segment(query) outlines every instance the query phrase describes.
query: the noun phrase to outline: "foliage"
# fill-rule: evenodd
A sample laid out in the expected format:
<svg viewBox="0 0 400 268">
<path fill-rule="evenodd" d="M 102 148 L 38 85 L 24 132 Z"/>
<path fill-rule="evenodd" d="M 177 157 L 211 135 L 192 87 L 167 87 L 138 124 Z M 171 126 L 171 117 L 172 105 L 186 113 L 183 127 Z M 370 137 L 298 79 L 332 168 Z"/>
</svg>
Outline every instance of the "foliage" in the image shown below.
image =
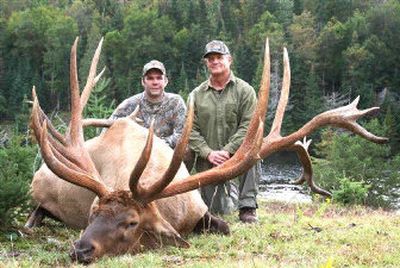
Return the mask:
<svg viewBox="0 0 400 268">
<path fill-rule="evenodd" d="M 29 96 L 32 85 L 36 85 L 39 97 L 48 100 L 44 105 L 45 110 L 66 110 L 68 106 L 68 66 L 69 48 L 76 36 L 80 37 L 78 53 L 81 79 L 85 77 L 93 50 L 101 36 L 106 36 L 101 60 L 107 67 L 106 77 L 111 79 L 107 95 L 118 103 L 127 97 L 141 91 L 140 78 L 143 64 L 154 58 L 161 60 L 166 65 L 170 83 L 167 90 L 185 95 L 207 77 L 202 62 L 202 48 L 211 39 L 224 39 L 233 54 L 235 74 L 249 82 L 257 89 L 260 81 L 264 38 L 269 37 L 273 62 L 279 62 L 276 74 L 281 73 L 281 46 L 288 46 L 292 71 L 292 91 L 290 103 L 294 108 L 286 114 L 285 127 L 289 132 L 299 127 L 322 108 L 322 98 L 333 93 L 350 94 L 351 99 L 361 94 L 361 105 L 374 105 L 375 93 L 385 87 L 398 94 L 400 86 L 400 77 L 398 73 L 400 34 L 400 4 L 397 0 L 383 1 L 365 0 L 318 1 L 302 0 L 292 1 L 260 0 L 237 1 L 203 0 L 183 1 L 171 0 L 149 1 L 114 1 L 78 0 L 70 1 L 1 1 L 0 38 L 0 113 L 2 118 L 15 119 L 21 111 L 20 103 L 25 95 Z M 394 113 L 394 122 L 400 122 L 398 113 Z M 386 114 L 385 109 L 380 116 L 381 123 Z"/>
<path fill-rule="evenodd" d="M 336 190 L 343 189 L 340 179 L 345 177 L 355 182 L 360 182 L 369 187 L 366 203 L 370 205 L 381 206 L 386 206 L 391 204 L 398 196 L 397 189 L 400 185 L 400 177 L 398 171 L 398 157 L 390 158 L 390 147 L 386 145 L 378 145 L 356 136 L 345 133 L 338 133 L 329 129 L 322 134 L 322 141 L 317 145 L 319 154 L 325 159 L 315 161 L 315 177 L 318 182 L 326 188 Z M 375 119 L 364 125 L 369 131 L 383 136 L 385 132 L 385 128 Z M 347 184 L 346 187 L 355 186 Z"/>
<path fill-rule="evenodd" d="M 28 191 L 33 172 L 33 164 L 37 152 L 37 148 L 29 144 L 24 136 L 18 135 L 14 135 L 12 139 L 7 144 L 0 147 L 0 226 L 5 226 L 16 223 L 22 217 L 26 218 L 29 196 Z"/>
<path fill-rule="evenodd" d="M 14 126 L 15 132 L 20 133 L 22 134 L 27 132 L 28 130 L 28 125 L 30 120 L 29 115 L 30 117 L 30 109 L 27 96 L 25 94 L 24 96 L 20 106 L 21 112 L 16 117 Z"/>
<path fill-rule="evenodd" d="M 364 182 L 356 181 L 352 181 L 349 179 L 345 177 L 341 178 L 337 178 L 339 179 L 339 188 L 335 190 L 333 190 L 333 200 L 336 202 L 343 203 L 341 204 L 349 205 L 364 204 L 367 196 L 368 188 L 370 188 L 366 186 L 362 183 Z"/>
<path fill-rule="evenodd" d="M 5 34 L 4 45 L 6 51 L 4 58 L 6 68 L 5 73 L 7 80 L 7 85 L 3 88 L 1 93 L 5 95 L 8 101 L 9 107 L 9 116 L 22 111 L 19 106 L 22 100 L 24 95 L 30 95 L 32 85 L 36 85 L 39 95 L 45 95 L 49 101 L 44 105 L 47 107 L 65 106 L 66 103 L 58 103 L 64 100 L 67 93 L 63 90 L 67 87 L 68 62 L 65 60 L 68 54 L 73 39 L 77 34 L 77 28 L 75 22 L 69 17 L 64 15 L 62 11 L 51 7 L 40 6 L 39 7 L 13 13 L 9 18 Z"/>
</svg>

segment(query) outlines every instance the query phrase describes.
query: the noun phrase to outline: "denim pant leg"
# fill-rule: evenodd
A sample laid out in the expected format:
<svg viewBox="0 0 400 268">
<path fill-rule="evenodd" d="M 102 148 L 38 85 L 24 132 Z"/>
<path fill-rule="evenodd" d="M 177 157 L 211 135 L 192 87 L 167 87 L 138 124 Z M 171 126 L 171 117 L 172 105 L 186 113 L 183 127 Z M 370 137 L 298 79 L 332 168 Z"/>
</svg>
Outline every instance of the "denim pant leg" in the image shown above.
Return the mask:
<svg viewBox="0 0 400 268">
<path fill-rule="evenodd" d="M 255 165 L 244 174 L 240 177 L 239 192 L 239 200 L 238 205 L 239 209 L 245 207 L 256 208 L 258 207 L 256 198 L 258 193 L 259 182 L 261 173 L 261 161 L 258 161 Z"/>
</svg>

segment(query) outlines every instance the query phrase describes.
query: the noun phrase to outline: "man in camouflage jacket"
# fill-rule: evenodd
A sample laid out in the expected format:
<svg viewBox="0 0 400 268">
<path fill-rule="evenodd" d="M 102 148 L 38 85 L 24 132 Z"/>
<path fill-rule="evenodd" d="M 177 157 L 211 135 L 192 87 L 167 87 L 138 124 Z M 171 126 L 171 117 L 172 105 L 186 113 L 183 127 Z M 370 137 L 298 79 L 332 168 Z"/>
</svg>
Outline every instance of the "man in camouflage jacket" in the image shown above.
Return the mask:
<svg viewBox="0 0 400 268">
<path fill-rule="evenodd" d="M 171 148 L 175 147 L 181 136 L 185 120 L 186 108 L 184 101 L 179 95 L 166 92 L 164 90 L 168 83 L 168 79 L 166 75 L 166 71 L 164 65 L 160 62 L 156 60 L 152 60 L 144 66 L 143 70 L 142 83 L 144 91 L 125 100 L 119 105 L 113 113 L 110 118 L 115 119 L 127 116 L 133 112 L 138 105 L 140 106 L 137 118 L 143 120 L 143 126 L 149 129 L 152 118 L 154 117 L 155 121 L 154 126 L 155 134 L 166 142 Z"/>
</svg>

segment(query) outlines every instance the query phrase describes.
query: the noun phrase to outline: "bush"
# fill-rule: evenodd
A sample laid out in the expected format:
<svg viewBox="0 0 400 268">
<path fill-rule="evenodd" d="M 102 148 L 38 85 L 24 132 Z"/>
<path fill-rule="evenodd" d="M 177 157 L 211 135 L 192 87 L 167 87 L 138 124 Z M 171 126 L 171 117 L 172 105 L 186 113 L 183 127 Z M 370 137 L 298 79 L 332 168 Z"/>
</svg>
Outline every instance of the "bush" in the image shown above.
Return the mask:
<svg viewBox="0 0 400 268">
<path fill-rule="evenodd" d="M 339 179 L 339 187 L 337 190 L 333 190 L 333 200 L 336 202 L 341 203 L 345 205 L 349 205 L 364 204 L 366 199 L 369 187 L 362 182 L 352 181 L 349 178 L 343 177 Z"/>
<path fill-rule="evenodd" d="M 7 144 L 0 147 L 0 226 L 5 226 L 15 224 L 21 216 L 26 214 L 30 197 L 28 193 L 34 167 L 34 160 L 37 153 L 36 147 L 29 145 L 24 141 L 24 136 L 16 135 Z"/>
</svg>

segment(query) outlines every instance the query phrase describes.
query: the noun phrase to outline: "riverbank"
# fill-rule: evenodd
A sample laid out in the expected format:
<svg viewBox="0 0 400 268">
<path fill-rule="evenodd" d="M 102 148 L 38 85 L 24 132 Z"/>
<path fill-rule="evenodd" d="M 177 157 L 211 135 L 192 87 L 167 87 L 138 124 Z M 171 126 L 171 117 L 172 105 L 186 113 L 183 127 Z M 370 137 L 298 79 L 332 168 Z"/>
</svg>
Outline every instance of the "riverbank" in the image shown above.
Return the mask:
<svg viewBox="0 0 400 268">
<path fill-rule="evenodd" d="M 343 208 L 328 203 L 294 204 L 261 201 L 259 211 L 259 223 L 254 225 L 246 225 L 239 222 L 236 214 L 224 217 L 230 224 L 231 236 L 222 236 L 205 234 L 197 236 L 191 235 L 186 239 L 192 246 L 188 249 L 181 249 L 170 247 L 133 256 L 127 255 L 111 258 L 107 257 L 100 260 L 91 267 L 342 267 L 346 266 L 377 267 L 400 267 L 400 216 L 391 212 L 361 207 Z M 68 252 L 71 242 L 79 236 L 79 232 L 70 230 L 52 221 L 47 221 L 46 225 L 22 237 L 6 233 L 1 234 L 0 267 L 42 267 L 46 266 L 85 267 L 70 263 Z"/>
</svg>

